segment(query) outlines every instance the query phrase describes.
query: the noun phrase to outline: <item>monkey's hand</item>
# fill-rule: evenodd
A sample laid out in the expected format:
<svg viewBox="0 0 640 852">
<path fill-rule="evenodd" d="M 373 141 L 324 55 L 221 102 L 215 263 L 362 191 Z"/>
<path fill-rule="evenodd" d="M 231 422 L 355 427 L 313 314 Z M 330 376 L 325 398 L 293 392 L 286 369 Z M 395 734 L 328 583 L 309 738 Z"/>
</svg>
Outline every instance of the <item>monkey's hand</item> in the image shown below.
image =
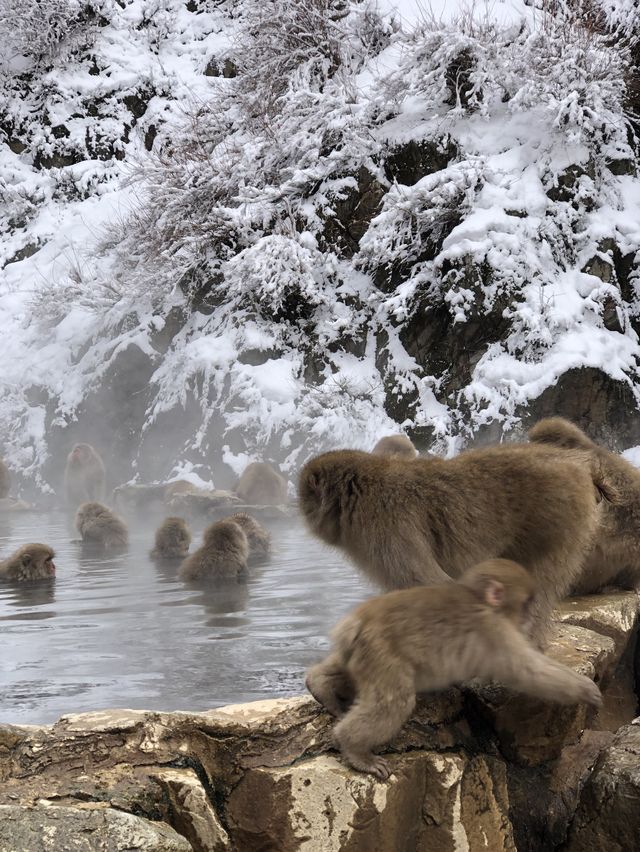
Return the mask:
<svg viewBox="0 0 640 852">
<path fill-rule="evenodd" d="M 602 696 L 600 690 L 596 684 L 587 677 L 579 675 L 581 682 L 578 687 L 579 691 L 579 695 L 576 701 L 598 708 L 602 706 Z"/>
</svg>

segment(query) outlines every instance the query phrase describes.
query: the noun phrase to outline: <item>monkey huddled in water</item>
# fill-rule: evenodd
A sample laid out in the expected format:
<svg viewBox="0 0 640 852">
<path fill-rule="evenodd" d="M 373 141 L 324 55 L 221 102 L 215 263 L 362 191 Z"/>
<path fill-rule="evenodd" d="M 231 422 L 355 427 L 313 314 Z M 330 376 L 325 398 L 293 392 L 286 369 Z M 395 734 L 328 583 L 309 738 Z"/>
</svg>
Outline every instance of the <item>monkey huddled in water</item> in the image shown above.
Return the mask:
<svg viewBox="0 0 640 852">
<path fill-rule="evenodd" d="M 83 543 L 92 545 L 107 550 L 117 550 L 125 548 L 128 543 L 128 527 L 123 519 L 102 503 L 94 501 L 85 503 L 78 508 L 75 521 L 76 527 L 82 538 Z"/>
<path fill-rule="evenodd" d="M 331 713 L 340 719 L 334 729 L 334 738 L 346 760 L 357 770 L 370 772 L 385 781 L 392 772 L 388 762 L 371 751 L 389 742 L 400 730 L 414 709 L 416 692 L 431 692 L 478 678 L 482 683 L 495 682 L 535 697 L 566 704 L 582 702 L 598 708 L 602 702 L 598 687 L 588 678 L 545 656 L 532 646 L 529 636 L 537 587 L 530 573 L 510 560 L 494 559 L 482 563 L 464 572 L 458 582 L 392 592 L 365 602 L 344 618 L 332 632 L 333 650 L 326 659 L 309 670 L 306 681 L 310 693 Z"/>
<path fill-rule="evenodd" d="M 231 519 L 224 519 L 208 525 L 203 534 L 203 543 L 197 550 L 186 558 L 179 569 L 179 577 L 184 580 L 224 580 L 237 579 L 246 574 L 250 549 L 247 536 L 242 528 Z"/>
<path fill-rule="evenodd" d="M 162 522 L 155 535 L 155 545 L 150 557 L 157 559 L 184 559 L 188 554 L 191 538 L 191 533 L 184 519 L 179 517 L 168 517 Z"/>
<path fill-rule="evenodd" d="M 30 543 L 22 546 L 8 558 L 0 561 L 0 580 L 23 582 L 44 579 L 53 579 L 55 575 L 54 550 L 47 545 L 39 543 Z"/>
<path fill-rule="evenodd" d="M 500 557 L 519 561 L 533 576 L 538 587 L 534 607 L 536 641 L 542 642 L 553 607 L 578 582 L 586 553 L 590 550 L 601 516 L 602 491 L 608 487 L 600 459 L 584 450 L 566 450 L 536 445 L 511 445 L 468 451 L 448 460 L 431 456 L 408 460 L 349 450 L 328 452 L 310 460 L 302 469 L 299 482 L 300 510 L 311 531 L 329 545 L 341 548 L 366 575 L 385 590 L 400 589 L 422 584 L 431 585 L 459 577 L 467 566 L 489 558 Z"/>
</svg>

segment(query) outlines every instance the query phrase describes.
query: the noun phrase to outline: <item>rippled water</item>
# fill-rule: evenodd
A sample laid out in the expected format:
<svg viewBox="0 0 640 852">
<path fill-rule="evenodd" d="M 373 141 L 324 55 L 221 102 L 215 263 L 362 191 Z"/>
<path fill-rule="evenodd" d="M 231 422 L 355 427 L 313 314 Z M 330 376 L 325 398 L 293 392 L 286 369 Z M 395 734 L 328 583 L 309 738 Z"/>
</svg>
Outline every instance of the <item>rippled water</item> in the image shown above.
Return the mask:
<svg viewBox="0 0 640 852">
<path fill-rule="evenodd" d="M 201 710 L 224 704 L 303 692 L 303 670 L 328 648 L 327 633 L 338 617 L 373 591 L 339 555 L 311 538 L 298 521 L 271 525 L 275 552 L 270 564 L 254 568 L 247 583 L 224 588 L 193 589 L 177 580 L 177 565 L 160 567 L 148 557 L 159 518 L 130 520 L 131 542 L 128 553 L 110 557 L 85 554 L 74 538 L 72 525 L 63 513 L 29 513 L 0 518 L 0 553 L 4 556 L 26 541 L 44 541 L 56 549 L 56 582 L 25 585 L 0 585 L 0 721 L 15 723 L 50 723 L 65 713 L 120 707 L 165 710 Z M 199 543 L 201 528 L 193 527 L 195 547 Z"/>
</svg>

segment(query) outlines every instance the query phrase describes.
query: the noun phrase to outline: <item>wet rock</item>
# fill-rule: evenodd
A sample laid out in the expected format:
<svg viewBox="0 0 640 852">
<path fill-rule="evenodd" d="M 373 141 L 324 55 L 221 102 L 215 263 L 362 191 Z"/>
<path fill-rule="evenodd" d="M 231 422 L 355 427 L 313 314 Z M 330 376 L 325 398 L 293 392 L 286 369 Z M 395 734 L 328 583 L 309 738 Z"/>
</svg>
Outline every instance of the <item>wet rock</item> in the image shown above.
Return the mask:
<svg viewBox="0 0 640 852">
<path fill-rule="evenodd" d="M 607 852 L 637 849 L 640 836 L 640 725 L 630 725 L 621 729 L 610 746 L 601 754 L 588 781 L 584 786 L 566 847 L 566 852 Z"/>
<path fill-rule="evenodd" d="M 162 502 L 165 487 L 165 483 L 157 483 L 148 485 L 123 485 L 116 487 L 113 491 L 113 499 L 115 507 L 127 510 L 148 507 L 149 505 L 158 504 Z"/>
<path fill-rule="evenodd" d="M 518 413 L 530 425 L 543 417 L 560 416 L 570 419 L 587 432 L 593 440 L 615 450 L 621 450 L 640 444 L 640 416 L 632 389 L 628 383 L 615 380 L 597 368 L 587 367 L 568 370 L 558 380 L 556 384 L 548 388 L 536 399 Z"/>
<path fill-rule="evenodd" d="M 500 687 L 475 688 L 472 692 L 478 702 L 478 710 L 485 718 L 497 736 L 501 751 L 508 759 L 522 765 L 533 766 L 556 759 L 566 745 L 577 741 L 595 713 L 584 705 L 559 705 L 512 693 Z M 568 624 L 558 624 L 545 650 L 548 655 L 582 674 L 598 680 L 614 669 L 619 658 L 614 640 L 587 629 Z"/>
<path fill-rule="evenodd" d="M 218 520 L 225 516 L 231 510 L 233 513 L 238 512 L 244 512 L 249 514 L 261 522 L 276 521 L 283 521 L 296 517 L 298 514 L 297 506 L 291 505 L 272 506 L 245 504 L 240 501 L 235 503 L 230 507 L 223 504 L 217 505 L 212 505 L 208 511 L 208 516 L 215 520 Z"/>
<path fill-rule="evenodd" d="M 457 147 L 451 136 L 447 136 L 436 142 L 429 140 L 417 140 L 413 139 L 402 145 L 392 148 L 386 157 L 384 165 L 385 173 L 389 180 L 395 180 L 400 184 L 410 186 L 414 185 L 423 177 L 445 168 L 448 164 L 457 155 Z"/>
<path fill-rule="evenodd" d="M 339 195 L 332 200 L 333 214 L 325 223 L 324 236 L 326 243 L 347 257 L 351 257 L 358 249 L 360 240 L 368 228 L 372 220 L 379 210 L 381 201 L 385 193 L 385 189 L 375 176 L 366 167 L 361 167 L 355 179 L 354 185 L 341 191 Z"/>
<path fill-rule="evenodd" d="M 5 498 L 0 498 L 0 514 L 7 513 L 28 511 L 34 509 L 34 505 L 20 499 L 11 497 L 7 497 Z"/>
<path fill-rule="evenodd" d="M 134 850 L 153 852 L 192 852 L 192 845 L 168 826 L 162 823 L 153 823 L 143 818 L 102 806 L 86 805 L 73 808 L 42 803 L 34 808 L 19 806 L 0 806 L 0 852 L 60 852 L 65 849 L 80 852 L 128 852 Z"/>
<path fill-rule="evenodd" d="M 382 784 L 369 775 L 353 772 L 334 757 L 323 756 L 282 769 L 258 769 L 248 772 L 229 798 L 228 814 L 231 836 L 239 849 L 328 850 L 395 852 L 423 849 L 451 850 L 488 848 L 492 850 L 515 850 L 508 812 L 505 769 L 500 761 L 489 758 L 470 758 L 463 754 L 441 754 L 429 752 L 414 752 L 390 759 L 395 773 Z"/>
<path fill-rule="evenodd" d="M 636 593 L 620 591 L 601 595 L 595 595 L 573 598 L 563 601 L 558 605 L 555 616 L 557 621 L 564 624 L 570 624 L 597 632 L 614 640 L 617 654 L 621 655 L 635 629 L 638 616 L 638 599 Z"/>
<path fill-rule="evenodd" d="M 239 511 L 238 506 L 241 502 L 232 492 L 223 490 L 206 491 L 202 490 L 195 490 L 176 494 L 166 501 L 166 507 L 175 513 L 191 516 L 203 516 L 209 514 L 214 510 L 221 512 L 222 516 L 231 512 Z"/>
</svg>

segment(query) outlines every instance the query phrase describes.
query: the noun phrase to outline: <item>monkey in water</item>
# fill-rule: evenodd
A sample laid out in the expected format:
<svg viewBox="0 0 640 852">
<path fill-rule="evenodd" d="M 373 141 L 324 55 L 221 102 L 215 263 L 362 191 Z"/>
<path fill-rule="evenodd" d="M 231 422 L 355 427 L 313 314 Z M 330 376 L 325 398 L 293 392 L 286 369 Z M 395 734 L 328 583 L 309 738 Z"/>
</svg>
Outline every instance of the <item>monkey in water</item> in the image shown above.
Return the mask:
<svg viewBox="0 0 640 852">
<path fill-rule="evenodd" d="M 247 513 L 236 513 L 228 518 L 243 529 L 247 538 L 249 545 L 249 564 L 259 564 L 267 561 L 271 554 L 271 535 L 257 520 Z"/>
<path fill-rule="evenodd" d="M 407 436 L 401 435 L 393 435 L 383 437 L 377 442 L 372 451 L 372 454 L 377 455 L 410 459 L 415 459 L 418 454 L 416 449 L 411 441 Z"/>
<path fill-rule="evenodd" d="M 606 586 L 614 586 L 633 590 L 640 589 L 640 471 L 623 457 L 596 444 L 576 425 L 560 417 L 542 419 L 529 430 L 528 437 L 535 444 L 552 446 L 572 451 L 577 449 L 587 451 L 590 456 L 595 458 L 606 474 L 611 498 L 603 500 L 603 515 L 593 547 L 586 556 L 583 571 L 572 587 L 572 594 L 584 594 L 596 592 Z"/>
<path fill-rule="evenodd" d="M 30 543 L 22 546 L 7 559 L 0 561 L 0 580 L 15 581 L 29 581 L 43 579 L 51 579 L 55 577 L 54 551 L 47 545 L 39 543 Z"/>
<path fill-rule="evenodd" d="M 102 503 L 93 501 L 81 504 L 77 511 L 75 523 L 84 543 L 94 545 L 107 550 L 117 550 L 125 548 L 128 543 L 128 527 L 123 519 Z"/>
<path fill-rule="evenodd" d="M 478 678 L 483 683 L 495 682 L 537 698 L 567 704 L 583 702 L 598 708 L 602 702 L 599 689 L 590 679 L 545 656 L 533 647 L 529 638 L 535 584 L 529 572 L 511 560 L 493 558 L 465 571 L 457 582 L 394 592 L 366 601 L 343 619 L 332 632 L 333 651 L 325 660 L 309 670 L 306 681 L 309 691 L 328 711 L 339 718 L 333 737 L 350 766 L 386 780 L 392 772 L 387 761 L 371 751 L 395 737 L 414 710 L 416 692 L 432 692 Z M 355 700 L 346 713 L 334 691 L 333 675 L 340 669 L 347 674 Z"/>
<path fill-rule="evenodd" d="M 212 523 L 206 528 L 203 535 L 203 543 L 200 548 L 186 558 L 179 568 L 179 577 L 183 580 L 224 580 L 235 579 L 246 573 L 249 554 L 249 542 L 244 530 L 235 522 L 229 518 Z"/>
<path fill-rule="evenodd" d="M 11 482 L 11 475 L 9 469 L 2 459 L 0 459 L 0 499 L 8 497 L 10 492 Z"/>
<path fill-rule="evenodd" d="M 433 456 L 406 460 L 347 450 L 328 452 L 310 460 L 301 471 L 299 485 L 300 510 L 312 533 L 328 544 L 343 549 L 363 572 L 385 590 L 437 584 L 459 576 L 467 566 L 495 556 L 518 560 L 534 575 L 538 588 L 534 605 L 536 641 L 542 644 L 550 615 L 559 598 L 565 597 L 577 579 L 599 522 L 601 495 L 596 486 L 607 487 L 597 462 L 582 451 L 566 451 L 529 444 L 471 450 L 447 460 Z"/>
<path fill-rule="evenodd" d="M 65 493 L 68 505 L 74 507 L 85 501 L 98 501 L 104 499 L 105 493 L 105 466 L 99 454 L 90 444 L 81 443 L 75 445 L 68 455 L 64 478 Z"/>
<path fill-rule="evenodd" d="M 187 556 L 192 537 L 189 529 L 184 519 L 179 517 L 167 517 L 162 523 L 155 533 L 155 545 L 151 553 L 151 558 L 162 559 L 183 559 Z"/>
<path fill-rule="evenodd" d="M 234 489 L 235 494 L 248 505 L 284 505 L 288 500 L 287 481 L 268 464 L 263 462 L 255 462 L 248 465 L 241 475 Z"/>
</svg>

